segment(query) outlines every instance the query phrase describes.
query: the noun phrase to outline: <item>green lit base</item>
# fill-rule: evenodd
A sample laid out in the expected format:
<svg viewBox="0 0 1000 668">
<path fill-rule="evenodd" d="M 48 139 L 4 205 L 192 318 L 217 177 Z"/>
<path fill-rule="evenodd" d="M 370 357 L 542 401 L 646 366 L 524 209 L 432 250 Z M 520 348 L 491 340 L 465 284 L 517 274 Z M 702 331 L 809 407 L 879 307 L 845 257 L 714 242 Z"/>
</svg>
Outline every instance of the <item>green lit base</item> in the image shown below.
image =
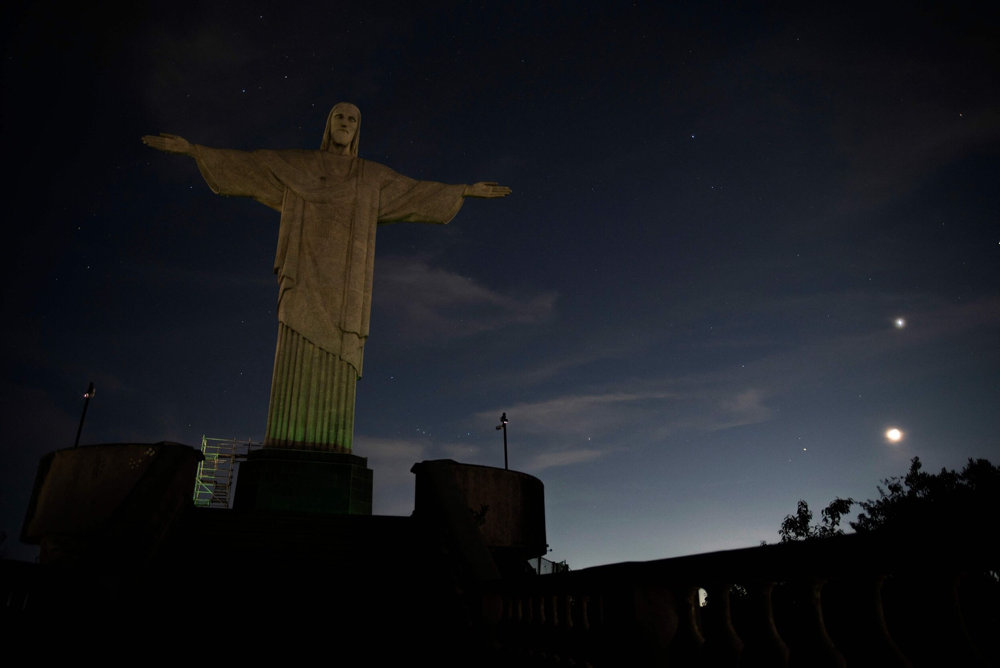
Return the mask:
<svg viewBox="0 0 1000 668">
<path fill-rule="evenodd" d="M 250 452 L 246 461 L 240 464 L 234 500 L 234 509 L 238 511 L 284 511 L 334 514 L 371 515 L 373 472 L 367 466 L 367 459 L 352 454 L 272 448 Z"/>
</svg>

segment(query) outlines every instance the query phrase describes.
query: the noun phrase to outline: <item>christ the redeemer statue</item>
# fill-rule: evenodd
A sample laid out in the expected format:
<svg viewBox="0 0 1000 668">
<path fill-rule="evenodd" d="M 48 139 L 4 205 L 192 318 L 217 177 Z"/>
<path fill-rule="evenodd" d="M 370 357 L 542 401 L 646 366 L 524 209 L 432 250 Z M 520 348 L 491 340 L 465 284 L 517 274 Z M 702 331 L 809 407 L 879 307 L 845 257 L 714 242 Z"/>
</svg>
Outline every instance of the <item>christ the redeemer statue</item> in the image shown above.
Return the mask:
<svg viewBox="0 0 1000 668">
<path fill-rule="evenodd" d="M 279 283 L 278 312 L 279 327 L 264 447 L 350 452 L 352 448 L 356 381 L 361 377 L 364 345 L 369 333 L 376 224 L 386 222 L 448 223 L 460 209 L 464 197 L 494 198 L 509 195 L 511 189 L 487 181 L 465 186 L 408 179 L 383 165 L 358 158 L 360 112 L 354 104 L 338 103 L 329 114 L 320 150 L 260 150 L 249 152 L 198 146 L 176 135 L 143 136 L 143 142 L 154 149 L 193 157 L 210 188 L 217 194 L 250 197 L 281 213 L 274 269 Z"/>
</svg>

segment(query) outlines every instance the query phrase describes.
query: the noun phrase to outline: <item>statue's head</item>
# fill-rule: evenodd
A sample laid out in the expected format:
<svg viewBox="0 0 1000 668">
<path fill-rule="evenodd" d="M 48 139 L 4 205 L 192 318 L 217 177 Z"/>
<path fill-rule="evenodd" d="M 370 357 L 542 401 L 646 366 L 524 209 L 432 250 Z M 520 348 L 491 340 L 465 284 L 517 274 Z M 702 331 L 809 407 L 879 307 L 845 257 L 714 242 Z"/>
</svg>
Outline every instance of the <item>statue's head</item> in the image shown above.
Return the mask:
<svg viewBox="0 0 1000 668">
<path fill-rule="evenodd" d="M 345 102 L 340 102 L 335 105 L 329 114 L 320 150 L 340 152 L 347 146 L 347 153 L 356 157 L 358 153 L 361 117 L 359 109 L 355 105 Z"/>
</svg>

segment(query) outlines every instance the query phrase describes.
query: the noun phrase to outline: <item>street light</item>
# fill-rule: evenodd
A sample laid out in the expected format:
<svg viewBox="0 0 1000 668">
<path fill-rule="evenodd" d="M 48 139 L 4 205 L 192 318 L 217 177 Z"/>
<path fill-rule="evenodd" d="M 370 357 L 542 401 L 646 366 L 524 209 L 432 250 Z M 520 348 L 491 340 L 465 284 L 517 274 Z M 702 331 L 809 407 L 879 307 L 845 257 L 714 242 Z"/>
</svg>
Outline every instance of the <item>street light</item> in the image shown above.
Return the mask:
<svg viewBox="0 0 1000 668">
<path fill-rule="evenodd" d="M 507 426 L 508 422 L 505 411 L 500 418 L 500 424 L 496 426 L 496 430 L 503 430 L 504 444 L 504 452 L 505 470 L 509 470 L 508 465 L 507 431 Z"/>
</svg>

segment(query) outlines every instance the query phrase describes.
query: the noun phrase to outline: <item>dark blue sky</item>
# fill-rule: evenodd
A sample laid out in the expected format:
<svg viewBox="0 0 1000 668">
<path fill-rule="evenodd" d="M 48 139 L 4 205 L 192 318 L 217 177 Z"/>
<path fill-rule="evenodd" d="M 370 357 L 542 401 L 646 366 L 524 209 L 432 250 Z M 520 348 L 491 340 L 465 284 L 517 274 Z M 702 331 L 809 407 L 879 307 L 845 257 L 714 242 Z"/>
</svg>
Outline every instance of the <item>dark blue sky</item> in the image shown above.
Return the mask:
<svg viewBox="0 0 1000 668">
<path fill-rule="evenodd" d="M 969 456 L 1000 461 L 996 408 L 1000 403 L 1000 72 L 998 16 L 980 3 L 774 9 L 720 3 L 569 3 L 544 8 L 525 3 L 364 3 L 186 2 L 114 12 L 26 2 L 5 27 L 3 137 L 16 171 L 8 180 L 0 504 L 8 554 L 24 555 L 16 543 L 36 462 L 43 453 L 72 444 L 88 380 L 97 384 L 82 443 L 173 440 L 197 446 L 202 436 L 261 439 L 277 328 L 272 264 L 278 216 L 258 203 L 213 196 L 190 159 L 157 153 L 139 143 L 143 133 L 172 132 L 204 145 L 233 148 L 316 148 L 331 105 L 347 99 L 362 108 L 360 155 L 417 178 L 459 183 L 494 179 L 515 190 L 506 200 L 469 201 L 450 226 L 390 225 L 379 230 L 372 325 L 358 397 L 355 451 L 375 470 L 375 513 L 408 514 L 412 508 L 412 462 L 439 457 L 502 467 L 502 437 L 493 429 L 502 410 L 510 417 L 510 466 L 541 477 L 546 486 L 550 557 L 577 566 L 671 556 L 775 541 L 780 521 L 802 497 L 818 508 L 837 495 L 871 498 L 879 478 L 904 473 L 913 455 L 931 469 L 961 467 Z M 904 430 L 903 441 L 889 445 L 882 434 L 892 425 Z"/>
</svg>

